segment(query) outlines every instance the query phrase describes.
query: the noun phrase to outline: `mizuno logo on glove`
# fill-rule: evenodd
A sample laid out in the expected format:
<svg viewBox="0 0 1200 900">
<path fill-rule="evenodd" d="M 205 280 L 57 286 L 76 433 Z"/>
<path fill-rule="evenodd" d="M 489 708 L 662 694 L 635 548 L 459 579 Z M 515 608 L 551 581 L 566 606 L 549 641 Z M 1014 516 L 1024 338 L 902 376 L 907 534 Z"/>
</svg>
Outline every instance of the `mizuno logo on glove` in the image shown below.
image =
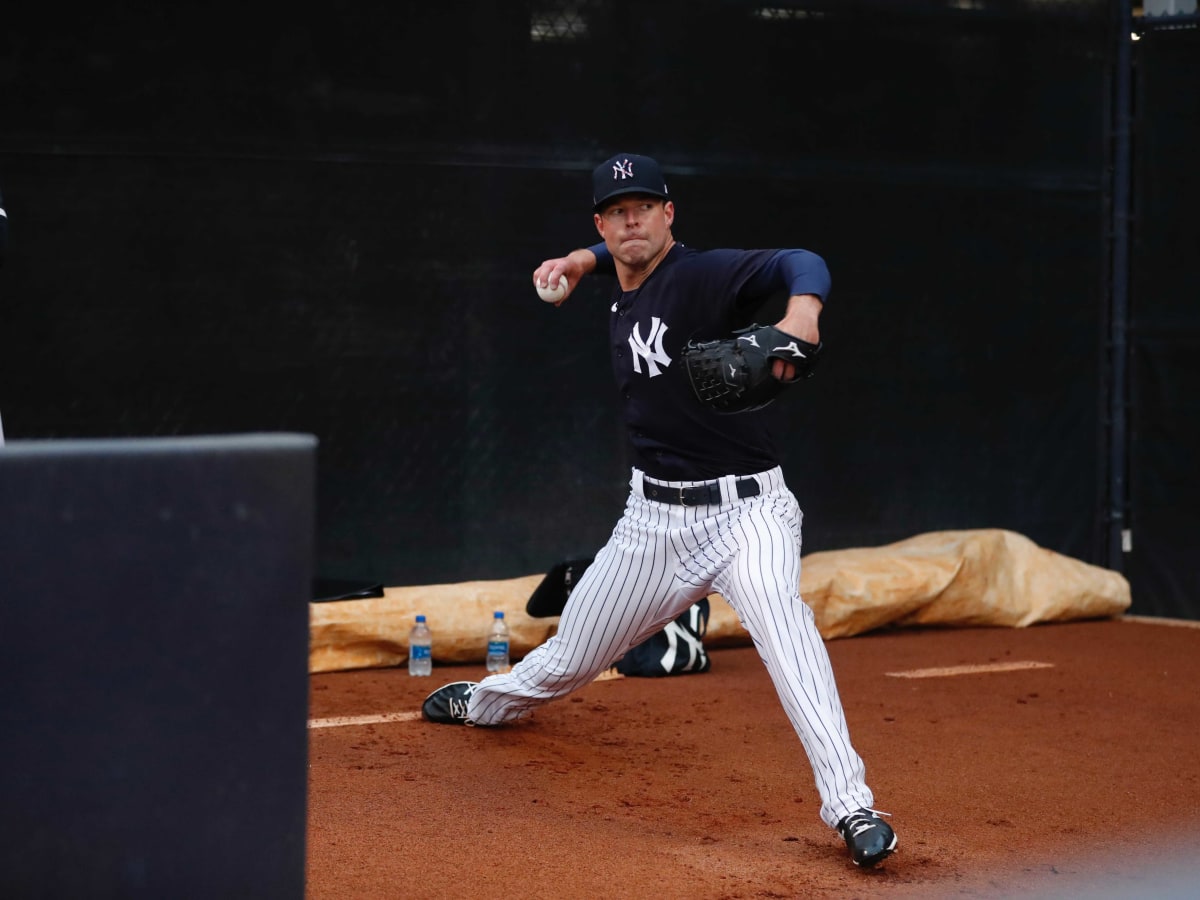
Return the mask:
<svg viewBox="0 0 1200 900">
<path fill-rule="evenodd" d="M 736 331 L 730 338 L 703 342 L 690 341 L 681 354 L 682 367 L 689 379 L 694 394 L 701 403 L 718 413 L 736 413 L 760 409 L 770 403 L 793 381 L 810 377 L 822 350 L 823 344 L 812 344 L 781 331 L 773 326 L 752 326 Z M 789 360 L 796 370 L 796 378 L 787 382 L 781 381 L 773 375 L 772 359 Z"/>
</svg>

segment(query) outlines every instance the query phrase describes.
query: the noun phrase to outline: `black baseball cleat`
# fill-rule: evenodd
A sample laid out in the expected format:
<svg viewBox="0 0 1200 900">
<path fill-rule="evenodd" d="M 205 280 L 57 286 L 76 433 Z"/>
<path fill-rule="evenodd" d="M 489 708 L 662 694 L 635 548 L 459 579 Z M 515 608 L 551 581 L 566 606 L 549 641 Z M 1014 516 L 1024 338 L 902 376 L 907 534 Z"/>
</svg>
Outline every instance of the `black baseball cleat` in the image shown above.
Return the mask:
<svg viewBox="0 0 1200 900">
<path fill-rule="evenodd" d="M 422 711 L 424 718 L 434 723 L 463 725 L 472 724 L 468 720 L 467 711 L 470 698 L 478 682 L 461 681 L 447 684 L 431 693 L 423 702 Z"/>
<path fill-rule="evenodd" d="M 898 840 L 892 828 L 880 818 L 876 810 L 862 808 L 839 821 L 837 828 L 844 839 L 856 866 L 871 867 L 881 862 L 897 848 Z"/>
</svg>

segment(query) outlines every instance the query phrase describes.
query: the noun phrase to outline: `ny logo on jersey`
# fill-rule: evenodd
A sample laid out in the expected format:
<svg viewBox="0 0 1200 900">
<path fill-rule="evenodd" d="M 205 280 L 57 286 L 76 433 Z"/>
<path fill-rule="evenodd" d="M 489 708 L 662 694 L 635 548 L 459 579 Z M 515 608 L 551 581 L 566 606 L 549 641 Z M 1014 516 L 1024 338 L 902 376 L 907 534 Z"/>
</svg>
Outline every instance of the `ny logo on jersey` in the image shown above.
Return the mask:
<svg viewBox="0 0 1200 900">
<path fill-rule="evenodd" d="M 618 176 L 622 180 L 633 177 L 632 162 L 628 159 L 614 163 L 613 170 L 614 174 L 612 179 L 617 180 Z"/>
<path fill-rule="evenodd" d="M 636 373 L 642 373 L 640 360 L 645 358 L 649 378 L 662 374 L 659 365 L 669 366 L 672 361 L 663 348 L 663 340 L 668 327 L 655 316 L 651 322 L 649 335 L 645 340 L 641 337 L 639 323 L 634 324 L 629 340 L 629 344 L 633 353 L 633 368 Z"/>
</svg>

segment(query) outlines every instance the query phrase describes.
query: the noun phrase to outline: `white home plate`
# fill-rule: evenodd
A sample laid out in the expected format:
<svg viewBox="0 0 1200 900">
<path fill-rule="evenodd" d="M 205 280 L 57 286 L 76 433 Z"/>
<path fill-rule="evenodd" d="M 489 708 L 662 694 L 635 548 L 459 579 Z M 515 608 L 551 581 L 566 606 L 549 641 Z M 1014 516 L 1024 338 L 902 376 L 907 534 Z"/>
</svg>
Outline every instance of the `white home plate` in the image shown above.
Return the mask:
<svg viewBox="0 0 1200 900">
<path fill-rule="evenodd" d="M 1011 662 L 954 666 L 948 667 L 928 668 L 884 673 L 890 677 L 903 678 L 925 678 L 948 677 L 969 674 L 1003 672 L 1054 667 L 1050 663 L 1035 661 L 1015 661 Z"/>
</svg>

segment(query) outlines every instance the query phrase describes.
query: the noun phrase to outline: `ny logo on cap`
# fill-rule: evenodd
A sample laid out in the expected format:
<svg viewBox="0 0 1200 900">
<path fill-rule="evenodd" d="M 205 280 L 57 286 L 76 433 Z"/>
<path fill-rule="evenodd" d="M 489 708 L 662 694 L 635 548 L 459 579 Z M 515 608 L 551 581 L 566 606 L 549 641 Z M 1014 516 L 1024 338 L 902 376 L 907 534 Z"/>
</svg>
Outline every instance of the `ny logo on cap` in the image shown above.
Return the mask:
<svg viewBox="0 0 1200 900">
<path fill-rule="evenodd" d="M 616 161 L 613 166 L 613 179 L 616 180 L 619 176 L 622 180 L 634 177 L 632 162 L 627 158 L 623 161 Z"/>
</svg>

